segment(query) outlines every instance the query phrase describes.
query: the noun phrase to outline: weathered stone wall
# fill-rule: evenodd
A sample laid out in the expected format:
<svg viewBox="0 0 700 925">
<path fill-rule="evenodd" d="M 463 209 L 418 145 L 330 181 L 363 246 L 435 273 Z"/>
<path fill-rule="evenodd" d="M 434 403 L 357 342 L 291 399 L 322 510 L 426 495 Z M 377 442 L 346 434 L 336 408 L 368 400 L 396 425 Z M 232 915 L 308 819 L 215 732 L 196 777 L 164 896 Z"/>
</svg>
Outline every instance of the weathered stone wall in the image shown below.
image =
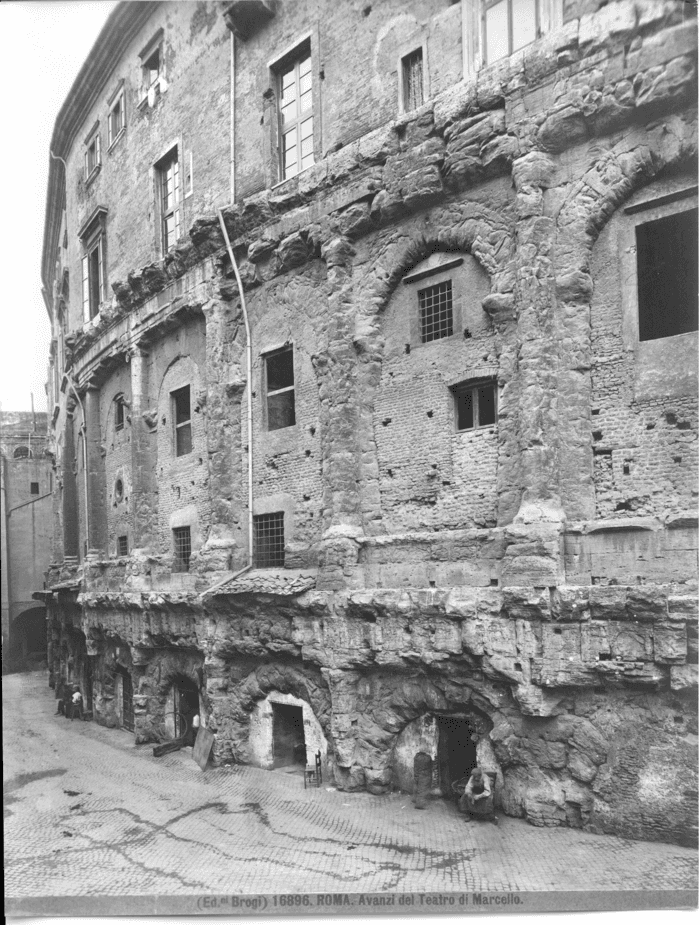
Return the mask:
<svg viewBox="0 0 700 925">
<path fill-rule="evenodd" d="M 107 504 L 106 512 L 108 547 L 110 555 L 117 556 L 117 537 L 127 535 L 129 548 L 133 548 L 133 533 L 132 522 L 135 486 L 132 474 L 132 404 L 130 372 L 128 367 L 122 365 L 101 388 L 100 427 L 100 441 L 105 460 L 105 481 Z M 120 431 L 115 429 L 115 400 L 119 395 L 124 399 L 124 425 Z M 123 483 L 123 492 L 120 499 L 117 489 L 117 479 Z"/>
</svg>

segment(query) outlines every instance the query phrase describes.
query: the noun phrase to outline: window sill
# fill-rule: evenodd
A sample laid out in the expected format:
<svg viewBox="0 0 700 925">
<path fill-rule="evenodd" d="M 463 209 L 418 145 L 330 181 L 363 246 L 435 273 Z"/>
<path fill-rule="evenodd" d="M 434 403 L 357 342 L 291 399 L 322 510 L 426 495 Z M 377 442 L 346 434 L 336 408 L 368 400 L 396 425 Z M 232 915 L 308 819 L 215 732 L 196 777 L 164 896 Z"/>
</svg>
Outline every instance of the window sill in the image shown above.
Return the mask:
<svg viewBox="0 0 700 925">
<path fill-rule="evenodd" d="M 107 152 L 111 153 L 125 134 L 126 132 L 125 128 L 122 128 L 115 138 L 108 147 Z"/>
<path fill-rule="evenodd" d="M 86 177 L 85 182 L 86 187 L 91 185 L 94 180 L 100 172 L 101 168 L 101 164 L 97 164 L 93 169 L 90 174 Z"/>
<path fill-rule="evenodd" d="M 312 170 L 319 165 L 320 162 L 315 162 L 292 176 L 279 181 L 271 186 L 269 190 L 275 191 L 287 184 L 291 184 L 298 180 L 298 178 Z"/>
<path fill-rule="evenodd" d="M 459 436 L 478 433 L 485 433 L 487 432 L 496 433 L 497 429 L 497 424 L 491 424 L 460 430 L 456 430 L 455 435 Z"/>
</svg>

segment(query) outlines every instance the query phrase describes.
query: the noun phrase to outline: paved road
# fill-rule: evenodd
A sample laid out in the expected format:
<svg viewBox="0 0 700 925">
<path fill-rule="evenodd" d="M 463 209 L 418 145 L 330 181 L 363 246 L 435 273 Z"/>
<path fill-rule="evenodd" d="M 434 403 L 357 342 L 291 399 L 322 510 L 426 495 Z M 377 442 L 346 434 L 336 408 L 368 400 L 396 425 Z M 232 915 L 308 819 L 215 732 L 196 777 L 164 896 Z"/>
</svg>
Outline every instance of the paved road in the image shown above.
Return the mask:
<svg viewBox="0 0 700 925">
<path fill-rule="evenodd" d="M 464 824 L 451 805 L 438 800 L 422 813 L 403 795 L 346 794 L 328 788 L 304 791 L 301 777 L 244 767 L 201 772 L 187 751 L 154 760 L 150 746 L 135 747 L 131 734 L 54 716 L 55 701 L 42 673 L 5 676 L 3 680 L 5 815 L 5 897 L 55 896 L 194 895 L 209 893 L 359 892 L 404 891 L 666 890 L 697 888 L 697 851 L 670 845 L 638 842 L 562 829 L 537 829 L 520 820 L 502 818 L 500 825 Z"/>
</svg>

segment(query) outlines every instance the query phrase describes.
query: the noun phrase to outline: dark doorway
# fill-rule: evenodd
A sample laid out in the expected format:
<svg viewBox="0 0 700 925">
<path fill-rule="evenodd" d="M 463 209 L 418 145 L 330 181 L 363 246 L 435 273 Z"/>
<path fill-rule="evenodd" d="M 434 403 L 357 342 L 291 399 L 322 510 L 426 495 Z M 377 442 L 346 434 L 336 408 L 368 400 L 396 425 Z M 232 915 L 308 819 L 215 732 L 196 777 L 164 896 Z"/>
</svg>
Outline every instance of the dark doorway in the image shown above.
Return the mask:
<svg viewBox="0 0 700 925">
<path fill-rule="evenodd" d="M 16 657 L 41 659 L 46 657 L 47 649 L 46 612 L 44 608 L 33 608 L 18 615 L 12 624 L 11 631 L 12 640 L 11 645 L 12 655 Z"/>
<path fill-rule="evenodd" d="M 193 727 L 193 718 L 199 714 L 199 692 L 196 682 L 190 679 L 181 677 L 174 682 L 173 690 L 175 738 L 184 737 L 184 745 L 194 745 L 197 730 Z"/>
<path fill-rule="evenodd" d="M 135 726 L 133 700 L 133 686 L 130 673 L 122 666 L 118 666 L 117 670 L 122 680 L 122 723 L 123 727 L 133 732 Z"/>
<path fill-rule="evenodd" d="M 303 768 L 306 764 L 306 750 L 302 708 L 283 704 L 272 704 L 273 716 L 273 768 L 279 768 L 299 765 Z"/>
<path fill-rule="evenodd" d="M 463 716 L 438 716 L 438 783 L 443 796 L 453 798 L 452 782 L 468 776 L 477 765 L 476 745 L 481 733 L 470 720 Z"/>
</svg>

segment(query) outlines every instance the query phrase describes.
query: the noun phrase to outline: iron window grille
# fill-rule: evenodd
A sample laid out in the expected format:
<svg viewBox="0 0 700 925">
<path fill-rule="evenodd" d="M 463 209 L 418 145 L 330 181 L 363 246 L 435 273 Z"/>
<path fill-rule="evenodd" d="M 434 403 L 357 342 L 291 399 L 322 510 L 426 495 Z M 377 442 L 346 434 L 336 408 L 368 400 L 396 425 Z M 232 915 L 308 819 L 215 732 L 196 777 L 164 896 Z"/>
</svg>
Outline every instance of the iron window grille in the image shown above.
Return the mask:
<svg viewBox="0 0 700 925">
<path fill-rule="evenodd" d="M 653 340 L 691 332 L 698 330 L 698 209 L 694 208 L 636 226 L 637 270 L 637 286 L 640 341 Z"/>
<path fill-rule="evenodd" d="M 128 536 L 119 536 L 117 539 L 117 553 L 118 557 L 124 557 L 128 555 Z"/>
<path fill-rule="evenodd" d="M 109 110 L 107 124 L 108 122 L 108 146 L 111 147 L 121 135 L 125 128 L 125 103 L 123 89 L 117 95 Z"/>
<path fill-rule="evenodd" d="M 277 513 L 263 514 L 254 516 L 254 560 L 256 568 L 284 567 L 284 512 L 275 512 Z"/>
<path fill-rule="evenodd" d="M 101 155 L 100 134 L 98 130 L 86 141 L 85 160 L 85 175 L 86 181 L 90 179 L 101 163 Z"/>
<path fill-rule="evenodd" d="M 290 178 L 314 163 L 313 137 L 313 102 L 311 60 L 310 50 L 307 48 L 297 59 L 284 67 L 278 75 L 279 120 L 280 148 L 280 167 L 281 179 Z"/>
<path fill-rule="evenodd" d="M 125 422 L 125 405 L 122 397 L 117 397 L 115 400 L 115 431 L 119 431 L 123 430 Z"/>
<path fill-rule="evenodd" d="M 419 313 L 421 342 L 426 343 L 453 335 L 453 302 L 452 281 L 448 280 L 419 291 Z"/>
<path fill-rule="evenodd" d="M 174 560 L 173 572 L 188 572 L 189 568 L 192 550 L 191 541 L 191 528 L 188 526 L 173 529 Z"/>
<path fill-rule="evenodd" d="M 156 165 L 159 196 L 159 202 L 161 229 L 161 245 L 163 254 L 167 253 L 180 237 L 180 174 L 177 148 L 175 148 Z"/>
<path fill-rule="evenodd" d="M 424 101 L 423 66 L 423 51 L 420 47 L 402 59 L 403 97 L 403 105 L 406 112 L 416 109 L 423 105 Z"/>
<path fill-rule="evenodd" d="M 271 431 L 294 425 L 296 421 L 295 414 L 295 397 L 293 347 L 291 346 L 265 356 L 266 399 L 267 429 Z"/>
<path fill-rule="evenodd" d="M 184 456 L 192 452 L 192 434 L 190 400 L 190 386 L 186 386 L 171 392 L 173 418 L 174 422 L 175 452 L 176 457 Z"/>
<path fill-rule="evenodd" d="M 483 0 L 483 37 L 484 63 L 488 64 L 501 59 L 530 44 L 542 34 L 540 22 L 541 14 L 540 8 L 541 0 Z"/>
<path fill-rule="evenodd" d="M 452 389 L 455 406 L 455 419 L 457 431 L 465 431 L 495 425 L 497 418 L 497 389 L 495 379 L 486 381 L 465 383 L 456 386 Z"/>
</svg>

